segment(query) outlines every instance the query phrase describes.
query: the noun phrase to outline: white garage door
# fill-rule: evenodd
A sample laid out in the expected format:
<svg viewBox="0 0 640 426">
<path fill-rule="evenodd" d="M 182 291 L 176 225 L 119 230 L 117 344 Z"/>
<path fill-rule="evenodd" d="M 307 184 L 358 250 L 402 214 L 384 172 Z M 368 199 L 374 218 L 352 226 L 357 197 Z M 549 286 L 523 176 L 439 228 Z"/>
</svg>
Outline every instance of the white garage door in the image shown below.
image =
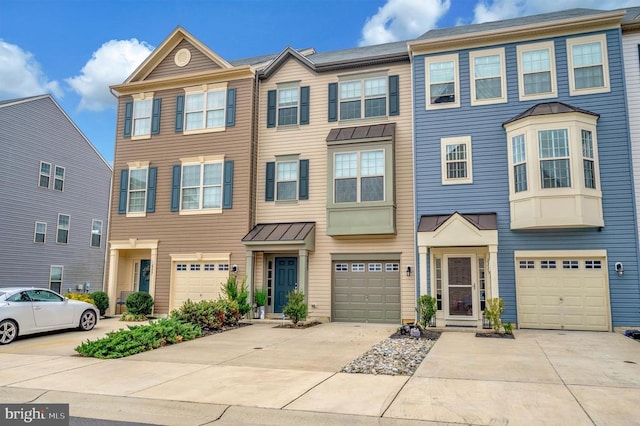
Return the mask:
<svg viewBox="0 0 640 426">
<path fill-rule="evenodd" d="M 555 329 L 595 331 L 608 331 L 610 327 L 610 312 L 606 266 L 606 257 L 548 257 L 540 258 L 520 256 L 516 258 L 516 283 L 518 318 L 518 323 L 521 328 Z"/>
<path fill-rule="evenodd" d="M 172 284 L 171 309 L 179 308 L 187 299 L 194 301 L 217 299 L 222 293 L 221 288 L 226 282 L 229 276 L 229 266 L 228 262 L 223 263 L 219 262 L 188 262 L 181 261 L 172 263 Z"/>
</svg>

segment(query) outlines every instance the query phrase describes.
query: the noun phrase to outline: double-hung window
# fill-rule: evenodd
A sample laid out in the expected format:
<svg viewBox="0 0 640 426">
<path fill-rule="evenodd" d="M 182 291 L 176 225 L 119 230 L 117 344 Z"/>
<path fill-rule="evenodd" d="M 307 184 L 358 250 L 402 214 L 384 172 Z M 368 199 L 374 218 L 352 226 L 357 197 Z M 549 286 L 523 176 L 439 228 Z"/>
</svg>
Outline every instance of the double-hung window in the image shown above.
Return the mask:
<svg viewBox="0 0 640 426">
<path fill-rule="evenodd" d="M 541 188 L 566 188 L 571 187 L 570 170 L 570 160 L 568 134 L 567 129 L 560 129 L 556 130 L 543 130 L 538 132 L 540 166 L 541 184 Z"/>
<path fill-rule="evenodd" d="M 471 138 L 467 136 L 463 137 L 441 138 L 441 144 L 442 166 L 442 184 L 461 184 L 472 183 L 472 167 L 471 144 Z"/>
<path fill-rule="evenodd" d="M 129 217 L 144 217 L 147 213 L 151 213 L 155 212 L 155 200 L 156 188 L 157 166 L 150 166 L 149 161 L 137 161 L 128 163 L 128 168 L 121 170 L 120 175 L 119 190 L 118 213 L 125 214 Z"/>
<path fill-rule="evenodd" d="M 575 95 L 606 92 L 610 91 L 609 86 L 608 66 L 607 63 L 606 34 L 600 34 L 598 35 L 568 39 L 567 44 L 569 72 L 570 94 Z"/>
<path fill-rule="evenodd" d="M 538 99 L 556 97 L 557 91 L 555 64 L 555 51 L 553 41 L 533 44 L 521 45 L 517 46 L 518 58 L 519 80 L 519 88 L 520 100 Z"/>
<path fill-rule="evenodd" d="M 360 202 L 383 201 L 385 196 L 384 191 L 385 169 L 384 150 L 346 152 L 336 153 L 334 157 L 334 185 L 335 203 Z"/>
<path fill-rule="evenodd" d="M 132 140 L 149 139 L 153 135 L 160 133 L 161 98 L 154 98 L 154 92 L 147 92 L 132 95 L 133 101 L 125 102 L 124 121 L 124 137 L 131 137 Z"/>
<path fill-rule="evenodd" d="M 54 190 L 61 191 L 63 191 L 64 187 L 65 169 L 64 167 L 56 166 L 55 165 L 54 182 Z"/>
<path fill-rule="evenodd" d="M 133 109 L 133 137 L 151 135 L 152 102 L 152 99 L 141 99 L 139 100 L 134 100 Z"/>
<path fill-rule="evenodd" d="M 278 101 L 278 126 L 293 125 L 298 124 L 299 98 L 299 87 L 289 87 L 280 89 L 277 91 Z"/>
<path fill-rule="evenodd" d="M 92 222 L 91 235 L 91 239 L 90 246 L 92 247 L 99 248 L 101 245 L 102 230 L 103 222 L 100 220 L 93 219 Z"/>
<path fill-rule="evenodd" d="M 581 132 L 582 149 L 583 161 L 583 170 L 585 187 L 594 189 L 596 188 L 596 184 L 595 163 L 592 132 L 591 131 L 582 129 Z"/>
<path fill-rule="evenodd" d="M 60 244 L 68 244 L 69 240 L 70 220 L 70 215 L 59 214 L 58 217 L 56 235 L 56 242 Z"/>
<path fill-rule="evenodd" d="M 425 58 L 426 78 L 426 109 L 439 108 L 460 107 L 458 67 L 458 54 L 448 55 L 429 57 Z"/>
<path fill-rule="evenodd" d="M 47 223 L 43 222 L 35 222 L 34 237 L 34 243 L 45 243 L 46 239 Z"/>
<path fill-rule="evenodd" d="M 185 100 L 185 132 L 206 129 L 224 129 L 225 121 L 226 87 L 218 89 L 193 93 L 187 92 Z"/>
<path fill-rule="evenodd" d="M 520 192 L 528 190 L 527 179 L 526 149 L 525 140 L 525 135 L 523 134 L 512 137 L 512 150 L 513 178 L 514 192 Z"/>
<path fill-rule="evenodd" d="M 471 69 L 471 101 L 472 105 L 478 105 L 498 103 L 507 101 L 506 88 L 506 77 L 504 49 L 492 49 L 480 51 L 470 52 L 469 58 Z"/>
<path fill-rule="evenodd" d="M 297 199 L 298 193 L 298 160 L 294 161 L 285 161 L 276 163 L 276 200 L 293 200 Z"/>
<path fill-rule="evenodd" d="M 300 82 L 277 83 L 277 89 L 267 91 L 267 127 L 271 128 L 276 127 L 284 127 L 288 126 L 294 128 L 298 125 L 305 125 L 309 124 L 309 108 L 310 90 L 309 86 L 300 86 Z"/>
<path fill-rule="evenodd" d="M 44 162 L 40 162 L 40 166 L 38 186 L 42 188 L 49 188 L 51 175 L 51 163 Z"/>
<path fill-rule="evenodd" d="M 62 286 L 63 280 L 63 272 L 64 266 L 51 265 L 50 270 L 49 289 L 61 293 Z"/>
<path fill-rule="evenodd" d="M 339 87 L 340 116 L 340 120 L 355 119 L 359 119 L 365 117 L 374 117 L 387 115 L 387 76 L 376 77 L 341 81 Z"/>
<path fill-rule="evenodd" d="M 186 163 L 182 164 L 181 193 L 181 211 L 197 211 L 215 209 L 222 209 L 223 161 L 216 161 L 214 162 L 206 162 L 194 164 Z"/>
<path fill-rule="evenodd" d="M 134 213 L 132 214 L 144 213 L 146 210 L 147 190 L 148 178 L 148 168 L 130 168 L 129 171 L 127 214 Z"/>
</svg>

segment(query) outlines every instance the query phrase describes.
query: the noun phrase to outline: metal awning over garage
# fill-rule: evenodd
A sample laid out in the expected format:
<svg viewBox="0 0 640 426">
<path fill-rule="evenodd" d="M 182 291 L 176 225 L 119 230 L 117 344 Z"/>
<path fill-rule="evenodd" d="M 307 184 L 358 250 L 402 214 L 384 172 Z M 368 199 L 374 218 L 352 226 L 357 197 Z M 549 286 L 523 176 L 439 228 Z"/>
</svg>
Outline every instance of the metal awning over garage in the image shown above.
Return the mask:
<svg viewBox="0 0 640 426">
<path fill-rule="evenodd" d="M 273 250 L 275 245 L 282 249 L 305 249 L 309 251 L 315 250 L 315 222 L 287 222 L 285 223 L 277 223 L 257 224 L 252 229 L 242 240 L 245 246 L 255 251 L 266 251 Z"/>
</svg>

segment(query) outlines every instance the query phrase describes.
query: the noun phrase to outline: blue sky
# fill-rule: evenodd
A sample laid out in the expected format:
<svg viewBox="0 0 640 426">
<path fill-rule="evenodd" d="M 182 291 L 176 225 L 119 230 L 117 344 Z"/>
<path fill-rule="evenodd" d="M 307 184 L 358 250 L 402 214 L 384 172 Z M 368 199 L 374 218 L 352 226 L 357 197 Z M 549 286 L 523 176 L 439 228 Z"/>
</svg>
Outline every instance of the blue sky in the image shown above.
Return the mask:
<svg viewBox="0 0 640 426">
<path fill-rule="evenodd" d="M 565 0 L 556 2 L 545 0 L 0 0 L 0 101 L 51 92 L 70 117 L 109 162 L 113 160 L 115 133 L 115 100 L 109 93 L 108 85 L 121 83 L 179 24 L 222 57 L 230 60 L 278 52 L 288 46 L 299 48 L 313 47 L 319 52 L 414 38 L 432 28 L 498 20 L 577 7 L 612 9 L 640 5 L 640 0 Z"/>
</svg>

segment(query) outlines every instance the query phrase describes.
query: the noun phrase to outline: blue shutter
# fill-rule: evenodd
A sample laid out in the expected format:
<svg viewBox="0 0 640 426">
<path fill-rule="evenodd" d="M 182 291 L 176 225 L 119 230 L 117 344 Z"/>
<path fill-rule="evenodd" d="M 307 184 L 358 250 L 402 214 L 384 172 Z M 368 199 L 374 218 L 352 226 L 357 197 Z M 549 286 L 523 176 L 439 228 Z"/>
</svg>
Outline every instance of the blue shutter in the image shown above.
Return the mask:
<svg viewBox="0 0 640 426">
<path fill-rule="evenodd" d="M 147 204 L 146 213 L 154 213 L 155 211 L 156 188 L 157 172 L 157 167 L 149 167 L 148 172 L 147 195 Z"/>
<path fill-rule="evenodd" d="M 274 201 L 275 183 L 275 162 L 266 162 L 266 178 L 265 197 L 265 201 Z"/>
<path fill-rule="evenodd" d="M 226 126 L 231 127 L 235 126 L 235 120 L 236 88 L 229 88 L 227 91 L 227 95 L 226 118 Z"/>
<path fill-rule="evenodd" d="M 129 137 L 131 136 L 132 126 L 133 106 L 133 102 L 126 102 L 125 105 L 124 131 L 124 137 Z"/>
<path fill-rule="evenodd" d="M 120 182 L 119 199 L 119 203 L 118 214 L 125 214 L 127 209 L 127 204 L 128 182 L 128 169 L 122 169 L 121 171 Z"/>
<path fill-rule="evenodd" d="M 309 182 L 309 160 L 300 160 L 299 163 L 299 197 L 298 195 L 299 200 L 308 200 L 309 196 L 308 186 Z"/>
<path fill-rule="evenodd" d="M 223 193 L 223 209 L 232 209 L 233 182 L 233 174 L 234 164 L 233 160 L 224 161 Z"/>
<path fill-rule="evenodd" d="M 161 107 L 161 103 L 162 99 L 158 98 L 153 100 L 152 118 L 151 125 L 151 134 L 160 134 L 160 121 Z"/>
<path fill-rule="evenodd" d="M 393 75 L 389 77 L 389 115 L 394 116 L 399 115 L 399 75 Z"/>
<path fill-rule="evenodd" d="M 180 205 L 180 192 L 181 170 L 181 165 L 174 165 L 173 168 L 172 186 L 171 201 L 171 211 L 175 212 L 179 211 Z"/>
<path fill-rule="evenodd" d="M 309 124 L 309 106 L 310 90 L 309 86 L 305 86 L 300 88 L 300 124 L 303 125 Z"/>
<path fill-rule="evenodd" d="M 267 127 L 275 127 L 276 123 L 276 100 L 277 90 L 268 90 L 267 103 L 268 101 L 267 108 Z"/>
<path fill-rule="evenodd" d="M 330 83 L 328 87 L 328 121 L 333 122 L 337 121 L 338 116 L 337 107 L 337 99 L 338 83 Z"/>
<path fill-rule="evenodd" d="M 181 132 L 183 131 L 184 109 L 184 95 L 179 95 L 181 96 L 177 96 L 176 103 L 175 129 L 176 132 Z"/>
</svg>

